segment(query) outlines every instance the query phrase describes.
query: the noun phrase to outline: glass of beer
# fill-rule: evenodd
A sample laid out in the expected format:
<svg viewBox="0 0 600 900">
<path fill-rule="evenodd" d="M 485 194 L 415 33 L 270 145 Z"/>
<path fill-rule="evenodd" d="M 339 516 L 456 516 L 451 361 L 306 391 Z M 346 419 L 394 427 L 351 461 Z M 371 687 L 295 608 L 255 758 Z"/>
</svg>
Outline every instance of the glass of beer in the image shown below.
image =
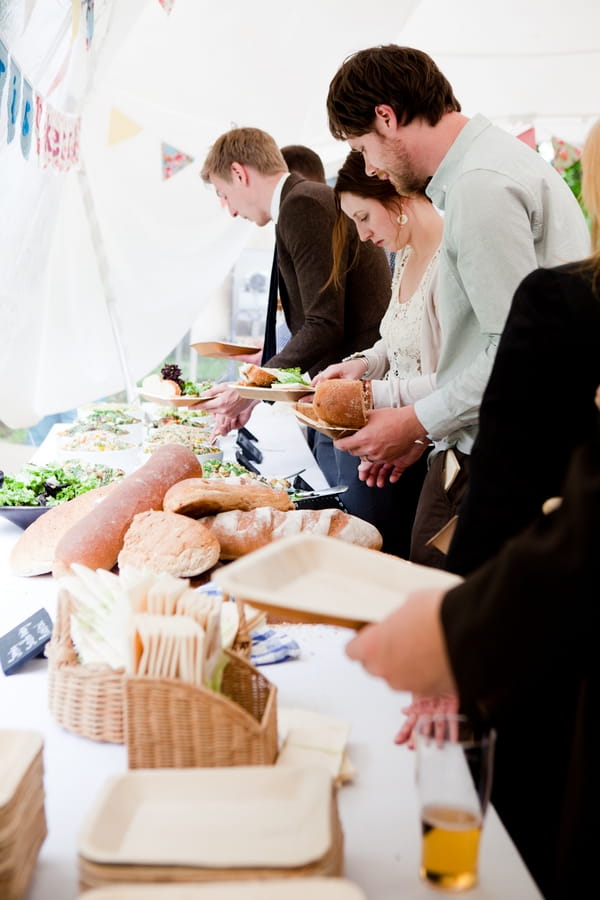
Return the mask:
<svg viewBox="0 0 600 900">
<path fill-rule="evenodd" d="M 462 892 L 477 885 L 479 844 L 484 817 L 491 789 L 495 735 L 494 730 L 476 731 L 466 717 L 451 713 L 420 717 L 415 730 L 417 791 L 419 799 L 422 833 L 421 877 L 428 885 L 450 892 Z"/>
</svg>

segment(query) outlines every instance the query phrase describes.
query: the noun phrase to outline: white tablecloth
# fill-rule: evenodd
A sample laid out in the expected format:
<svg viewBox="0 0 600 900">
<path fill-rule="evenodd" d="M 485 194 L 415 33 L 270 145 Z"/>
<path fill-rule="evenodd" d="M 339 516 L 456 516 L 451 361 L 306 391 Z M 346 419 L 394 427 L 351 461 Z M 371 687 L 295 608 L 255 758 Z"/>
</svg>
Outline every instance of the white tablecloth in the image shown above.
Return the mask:
<svg viewBox="0 0 600 900">
<path fill-rule="evenodd" d="M 382 681 L 367 676 L 360 666 L 349 661 L 342 650 L 351 632 L 327 626 L 285 626 L 285 631 L 302 646 L 301 659 L 265 667 L 262 672 L 278 686 L 281 706 L 311 708 L 351 723 L 349 755 L 357 773 L 354 782 L 339 791 L 339 803 L 345 838 L 345 875 L 360 884 L 371 900 L 393 900 L 432 897 L 438 894 L 418 880 L 419 824 L 413 780 L 413 755 L 407 748 L 394 746 L 393 737 L 402 720 L 401 709 L 409 697 L 391 691 Z M 107 776 L 126 770 L 126 752 L 123 746 L 96 743 L 64 731 L 50 717 L 47 701 L 47 662 L 37 658 L 9 677 L 0 674 L 0 727 L 33 729 L 43 733 L 46 803 L 49 834 L 42 848 L 27 900 L 73 900 L 77 895 L 77 834 L 91 804 Z M 493 809 L 488 810 L 481 850 L 481 885 L 467 895 L 474 900 L 533 900 L 541 897 Z M 50 576 L 19 578 L 10 575 L 7 560 L 20 529 L 0 519 L 0 633 L 5 633 L 42 606 L 54 617 L 56 604 L 56 584 Z M 283 475 L 307 465 L 306 479 L 315 487 L 324 485 L 321 476 L 298 437 L 296 422 L 275 407 L 260 407 L 250 426 L 260 437 L 265 459 L 262 469 Z"/>
</svg>

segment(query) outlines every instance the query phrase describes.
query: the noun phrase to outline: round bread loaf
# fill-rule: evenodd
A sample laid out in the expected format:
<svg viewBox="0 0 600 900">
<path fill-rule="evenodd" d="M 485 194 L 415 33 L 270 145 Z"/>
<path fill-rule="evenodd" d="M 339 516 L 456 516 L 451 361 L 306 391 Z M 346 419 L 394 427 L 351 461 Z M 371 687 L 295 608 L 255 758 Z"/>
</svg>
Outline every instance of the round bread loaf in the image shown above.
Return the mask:
<svg viewBox="0 0 600 900">
<path fill-rule="evenodd" d="M 220 547 L 218 540 L 203 524 L 189 517 L 170 512 L 150 510 L 135 515 L 131 524 L 125 535 L 123 546 L 118 556 L 118 567 L 128 566 L 138 569 L 147 569 L 159 573 L 167 573 L 177 577 L 189 577 L 203 573 L 214 566 L 219 559 Z"/>
<path fill-rule="evenodd" d="M 217 539 L 221 547 L 220 556 L 221 560 L 232 560 L 251 552 L 277 539 L 304 532 L 334 537 L 344 541 L 377 550 L 382 547 L 382 537 L 377 528 L 368 522 L 337 509 L 279 511 L 269 507 L 247 511 L 229 511 L 205 518 L 203 522 Z"/>
<path fill-rule="evenodd" d="M 357 380 L 331 379 L 317 384 L 313 397 L 313 407 L 316 414 L 323 422 L 334 426 L 358 429 L 367 424 L 367 411 L 370 407 L 370 383 Z"/>
<path fill-rule="evenodd" d="M 167 490 L 179 480 L 202 475 L 201 466 L 193 452 L 182 445 L 168 443 L 158 448 L 146 463 L 119 482 L 104 502 L 85 516 L 64 534 L 57 545 L 52 569 L 54 576 L 60 576 L 68 573 L 73 561 L 94 569 L 101 568 L 110 570 L 114 567 L 123 544 L 125 534 L 136 514 L 151 509 L 160 510 Z"/>
<path fill-rule="evenodd" d="M 269 506 L 282 510 L 292 510 L 294 506 L 287 492 L 282 489 L 274 489 L 262 484 L 245 484 L 229 483 L 224 479 L 189 478 L 175 484 L 166 492 L 163 502 L 163 510 L 175 512 L 196 518 L 235 509 L 250 510 L 260 507 Z"/>
<path fill-rule="evenodd" d="M 116 481 L 89 491 L 49 509 L 24 530 L 14 546 L 10 556 L 10 566 L 13 574 L 21 576 L 34 576 L 51 572 L 58 543 L 66 532 L 102 502 L 116 486 Z"/>
</svg>

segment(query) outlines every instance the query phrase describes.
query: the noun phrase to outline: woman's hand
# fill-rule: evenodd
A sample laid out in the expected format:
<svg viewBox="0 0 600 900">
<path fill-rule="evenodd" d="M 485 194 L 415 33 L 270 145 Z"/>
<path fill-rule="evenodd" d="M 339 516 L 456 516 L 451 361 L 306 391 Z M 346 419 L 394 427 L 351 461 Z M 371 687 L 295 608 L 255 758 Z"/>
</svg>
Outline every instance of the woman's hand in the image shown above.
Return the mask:
<svg viewBox="0 0 600 900">
<path fill-rule="evenodd" d="M 325 380 L 334 379 L 359 380 L 365 373 L 368 367 L 366 359 L 361 357 L 344 362 L 330 365 L 320 372 L 312 379 L 311 384 L 313 387 Z"/>
<path fill-rule="evenodd" d="M 407 716 L 406 720 L 395 738 L 395 743 L 400 744 L 406 743 L 410 749 L 415 749 L 415 739 L 414 732 L 418 719 L 423 715 L 433 716 L 437 714 L 458 712 L 459 704 L 457 695 L 452 693 L 446 693 L 435 696 L 425 696 L 413 695 L 413 702 L 401 711 Z"/>
</svg>

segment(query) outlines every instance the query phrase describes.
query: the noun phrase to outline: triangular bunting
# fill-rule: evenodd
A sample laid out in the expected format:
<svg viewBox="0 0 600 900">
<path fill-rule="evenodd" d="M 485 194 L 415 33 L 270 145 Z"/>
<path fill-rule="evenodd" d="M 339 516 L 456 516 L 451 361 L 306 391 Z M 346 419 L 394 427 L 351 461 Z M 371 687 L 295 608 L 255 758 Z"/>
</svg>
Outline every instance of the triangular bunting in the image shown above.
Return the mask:
<svg viewBox="0 0 600 900">
<path fill-rule="evenodd" d="M 163 181 L 176 174 L 188 165 L 194 161 L 194 158 L 184 153 L 180 150 L 169 144 L 163 142 L 161 146 L 162 152 L 162 165 Z"/>
<path fill-rule="evenodd" d="M 535 128 L 532 127 L 517 135 L 518 138 L 530 147 L 535 150 L 537 149 L 536 144 L 535 132 Z"/>
<path fill-rule="evenodd" d="M 167 14 L 170 14 L 175 4 L 175 0 L 158 0 L 158 1 Z"/>
<path fill-rule="evenodd" d="M 111 110 L 110 115 L 108 141 L 108 145 L 111 146 L 117 143 L 134 137 L 142 131 L 142 127 L 117 109 L 113 107 Z"/>
<path fill-rule="evenodd" d="M 555 137 L 552 137 L 551 140 L 555 155 L 552 161 L 552 165 L 561 173 L 562 173 L 581 158 L 582 151 L 573 145 Z"/>
</svg>

